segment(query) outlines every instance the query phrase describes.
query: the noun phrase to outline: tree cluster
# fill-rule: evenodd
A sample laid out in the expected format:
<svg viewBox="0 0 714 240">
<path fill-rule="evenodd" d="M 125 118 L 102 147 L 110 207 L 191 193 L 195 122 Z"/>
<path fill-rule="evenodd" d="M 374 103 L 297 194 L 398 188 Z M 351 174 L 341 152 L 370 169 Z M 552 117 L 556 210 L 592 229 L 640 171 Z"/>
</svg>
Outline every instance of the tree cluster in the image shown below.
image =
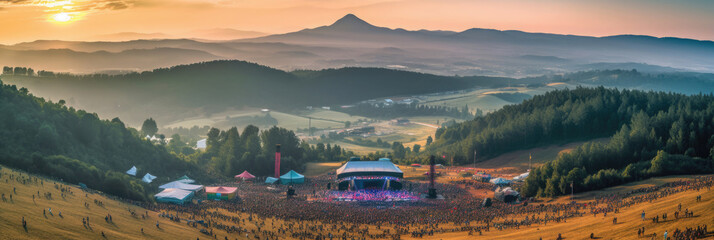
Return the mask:
<svg viewBox="0 0 714 240">
<path fill-rule="evenodd" d="M 660 175 L 710 173 L 714 172 L 714 96 L 708 95 L 685 96 L 676 94 L 654 93 L 647 93 L 647 98 L 639 99 L 647 104 L 647 108 L 634 110 L 638 112 L 614 134 L 608 143 L 589 142 L 579 147 L 570 153 L 559 155 L 557 159 L 533 170 L 523 186 L 523 193 L 532 196 L 554 196 L 569 193 L 569 183 L 573 183 L 575 192 L 593 190 Z"/>
<path fill-rule="evenodd" d="M 185 174 L 202 181 L 208 181 L 214 179 L 191 162 L 185 161 L 167 152 L 164 146 L 153 144 L 143 139 L 140 133 L 134 129 L 128 128 L 117 118 L 110 120 L 100 120 L 95 114 L 65 106 L 63 99 L 55 103 L 32 96 L 27 89 L 2 84 L 0 88 L 0 150 L 0 163 L 31 172 L 39 173 L 75 184 L 83 182 L 89 187 L 122 197 L 138 200 L 148 200 L 148 186 L 154 186 L 140 182 L 138 178 L 122 173 L 133 166 L 137 166 L 140 176 L 147 172 L 165 179 L 177 177 Z"/>
<path fill-rule="evenodd" d="M 293 131 L 278 127 L 273 127 L 261 132 L 256 126 L 248 125 L 240 134 L 236 126 L 226 131 L 221 131 L 215 128 L 209 130 L 208 134 L 206 151 L 195 157 L 200 165 L 210 167 L 223 176 L 230 177 L 245 170 L 257 175 L 272 175 L 274 170 L 274 164 L 276 145 L 280 144 L 281 156 L 280 168 L 282 173 L 292 170 L 304 171 L 307 162 L 315 162 L 334 161 L 347 159 L 351 152 L 347 152 L 339 146 L 319 143 L 315 147 L 300 141 Z"/>
</svg>

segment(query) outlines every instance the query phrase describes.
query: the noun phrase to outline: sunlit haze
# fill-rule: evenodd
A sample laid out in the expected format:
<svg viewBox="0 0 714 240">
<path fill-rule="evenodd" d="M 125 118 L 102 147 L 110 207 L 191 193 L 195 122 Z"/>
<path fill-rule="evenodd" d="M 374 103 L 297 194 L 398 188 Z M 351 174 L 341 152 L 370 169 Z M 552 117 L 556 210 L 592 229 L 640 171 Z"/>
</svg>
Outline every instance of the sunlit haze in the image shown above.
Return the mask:
<svg viewBox="0 0 714 240">
<path fill-rule="evenodd" d="M 264 33 L 283 33 L 326 25 L 348 13 L 353 13 L 375 25 L 394 28 L 462 31 L 471 28 L 485 28 L 596 36 L 627 34 L 680 37 L 707 40 L 714 38 L 714 2 L 705 0 L 672 1 L 650 0 L 617 1 L 613 0 L 593 1 L 550 0 L 542 1 L 515 0 L 497 1 L 473 0 L 444 0 L 440 1 L 422 0 L 330 0 L 242 0 L 238 1 L 198 0 L 111 0 L 89 1 L 85 0 L 65 1 L 1 0 L 0 8 L 0 43 L 8 44 L 41 39 L 92 40 L 98 36 L 117 33 L 149 33 L 175 37 L 203 37 L 199 34 L 187 35 L 192 31 L 220 28 L 226 28 Z"/>
</svg>

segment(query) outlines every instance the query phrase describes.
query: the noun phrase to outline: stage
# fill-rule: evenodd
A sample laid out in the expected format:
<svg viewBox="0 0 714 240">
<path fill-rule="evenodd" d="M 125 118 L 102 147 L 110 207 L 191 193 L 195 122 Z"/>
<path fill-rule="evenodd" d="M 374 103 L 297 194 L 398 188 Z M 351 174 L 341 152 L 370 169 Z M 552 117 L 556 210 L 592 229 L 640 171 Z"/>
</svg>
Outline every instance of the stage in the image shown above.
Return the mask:
<svg viewBox="0 0 714 240">
<path fill-rule="evenodd" d="M 420 199 L 418 195 L 405 191 L 381 190 L 360 190 L 358 191 L 328 191 L 323 198 L 322 201 L 331 202 L 393 202 L 416 201 Z"/>
</svg>

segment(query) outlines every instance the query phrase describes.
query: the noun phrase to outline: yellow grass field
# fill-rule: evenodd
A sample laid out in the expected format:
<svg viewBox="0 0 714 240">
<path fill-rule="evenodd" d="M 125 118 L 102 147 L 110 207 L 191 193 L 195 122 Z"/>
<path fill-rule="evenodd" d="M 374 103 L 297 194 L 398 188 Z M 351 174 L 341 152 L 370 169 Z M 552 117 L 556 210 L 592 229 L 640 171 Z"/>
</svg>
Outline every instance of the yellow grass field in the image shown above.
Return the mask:
<svg viewBox="0 0 714 240">
<path fill-rule="evenodd" d="M 338 168 L 344 164 L 341 162 L 308 162 L 307 165 L 304 175 L 308 177 L 321 175 L 326 173 L 330 171 L 333 171 Z"/>
<path fill-rule="evenodd" d="M 61 197 L 61 191 L 54 188 L 55 182 L 44 179 L 43 184 L 31 182 L 25 185 L 9 178 L 18 176 L 19 172 L 3 168 L 1 172 L 0 182 L 0 193 L 4 194 L 8 201 L 0 202 L 0 239 L 102 239 L 100 232 L 104 232 L 108 239 L 195 239 L 199 237 L 204 238 L 197 230 L 180 223 L 175 223 L 158 217 L 156 212 L 148 211 L 148 219 L 142 219 L 141 214 L 146 213 L 145 209 L 108 198 L 100 194 L 87 193 L 76 187 L 70 187 L 72 194 L 68 194 L 65 198 Z M 85 217 L 89 217 L 91 229 L 84 228 L 81 220 Z M 26 218 L 28 229 L 26 233 L 22 226 L 22 217 Z M 113 223 L 106 223 L 104 217 L 108 214 L 112 215 Z M 53 217 L 48 212 L 46 218 L 43 214 L 43 209 L 47 211 L 52 208 Z M 51 193 L 52 201 L 44 197 L 44 193 Z M 95 205 L 94 200 L 102 201 L 104 206 Z M 135 212 L 136 216 L 130 214 L 129 209 Z M 13 196 L 12 201 L 8 200 L 11 193 Z M 89 204 L 89 208 L 84 207 L 85 202 Z M 158 220 L 160 228 L 155 227 Z M 13 194 L 13 188 L 18 192 Z M 37 196 L 38 190 L 41 196 Z M 33 193 L 36 199 L 33 201 Z M 59 217 L 60 211 L 63 217 Z M 140 233 L 143 227 L 144 233 Z M 23 172 L 22 176 L 27 177 Z"/>
<path fill-rule="evenodd" d="M 60 191 L 54 187 L 56 182 L 40 178 L 44 183 L 35 182 L 23 183 L 16 181 L 19 174 L 26 180 L 27 174 L 4 168 L 0 171 L 0 193 L 4 194 L 7 200 L 0 203 L 0 239 L 210 239 L 214 238 L 199 232 L 196 228 L 159 217 L 157 212 L 148 211 L 142 208 L 106 197 L 101 194 L 86 193 L 74 186 L 68 186 L 72 193 L 63 198 Z M 587 214 L 582 217 L 571 218 L 564 223 L 541 225 L 500 231 L 493 229 L 482 236 L 469 236 L 466 231 L 427 236 L 421 239 L 555 239 L 559 232 L 566 239 L 588 239 L 591 232 L 599 239 L 637 239 L 637 228 L 644 226 L 648 233 L 656 232 L 660 237 L 665 230 L 672 232 L 676 228 L 692 227 L 707 224 L 710 230 L 714 223 L 714 191 L 703 189 L 699 191 L 688 191 L 671 195 L 657 200 L 651 203 L 642 203 L 626 208 L 621 208 L 619 213 L 612 213 L 605 217 L 601 214 L 596 217 Z M 628 184 L 603 190 L 575 195 L 578 201 L 588 201 L 597 196 L 657 185 L 676 180 L 689 178 L 693 176 L 672 176 L 652 179 Z M 691 218 L 669 219 L 665 222 L 655 223 L 640 220 L 640 212 L 645 209 L 648 217 L 665 213 L 672 215 L 679 203 L 696 214 Z M 340 163 L 312 163 L 309 170 L 314 174 L 335 168 Z M 217 239 L 246 239 L 244 235 L 213 229 Z M 264 223 L 263 228 L 267 229 L 288 223 L 280 219 L 261 218 Z M 247 218 L 247 214 L 219 209 L 213 209 L 227 216 Z M 81 218 L 89 216 L 91 229 L 83 227 Z M 37 190 L 42 195 L 52 193 L 52 200 L 36 196 L 33 202 L 32 195 L 37 195 Z M 28 223 L 27 233 L 22 227 L 21 221 L 24 216 Z M 44 216 L 42 210 L 52 208 L 53 216 Z M 106 223 L 104 219 L 107 213 L 113 216 L 113 223 Z M 245 229 L 257 229 L 253 223 L 241 224 Z M 233 224 L 217 217 L 210 220 L 226 224 Z M 695 196 L 702 194 L 703 201 L 695 202 Z M 618 224 L 612 225 L 612 217 L 618 217 Z M 94 200 L 103 201 L 103 206 L 95 205 Z M 372 231 L 377 231 L 376 226 L 366 226 Z M 427 169 L 423 167 L 413 171 L 415 173 Z M 402 239 L 413 239 L 408 235 L 402 235 Z M 148 218 L 143 219 L 141 215 L 148 212 Z M 553 202 L 568 201 L 565 197 Z M 284 235 L 278 239 L 291 239 Z M 134 211 L 136 215 L 132 216 L 128 210 Z M 89 203 L 89 208 L 84 207 L 85 202 Z M 13 187 L 17 188 L 17 193 L 13 193 Z M 154 226 L 158 220 L 160 228 Z M 57 216 L 61 210 L 63 217 Z M 107 238 L 101 237 L 103 231 Z M 14 197 L 9 200 L 10 193 Z"/>
<path fill-rule="evenodd" d="M 493 158 L 482 161 L 478 161 L 475 165 L 476 168 L 483 169 L 500 169 L 501 172 L 510 173 L 523 173 L 528 169 L 529 161 L 529 155 L 533 157 L 530 162 L 533 168 L 553 160 L 560 154 L 569 152 L 586 142 L 574 142 L 563 145 L 552 145 L 548 146 L 510 152 Z M 609 138 L 599 138 L 591 141 L 604 142 L 609 141 Z M 463 166 L 472 168 L 473 164 Z"/>
<path fill-rule="evenodd" d="M 649 238 L 638 238 L 637 229 L 644 226 L 647 234 L 657 233 L 657 239 L 663 239 L 662 235 L 666 230 L 671 235 L 675 228 L 682 230 L 687 227 L 694 227 L 707 224 L 710 232 L 714 224 L 714 191 L 710 191 L 705 188 L 698 191 L 689 191 L 675 194 L 655 201 L 651 203 L 642 203 L 626 208 L 622 208 L 619 213 L 611 213 L 605 218 L 601 213 L 596 217 L 587 214 L 582 217 L 571 219 L 564 223 L 550 224 L 498 231 L 484 232 L 483 236 L 476 237 L 476 239 L 556 239 L 559 233 L 566 239 L 588 239 L 591 232 L 598 239 L 651 239 Z M 600 191 L 574 195 L 577 201 L 591 200 L 596 196 L 632 190 L 638 188 L 660 185 L 666 182 L 690 178 L 692 176 L 672 176 L 668 177 L 656 178 L 605 189 Z M 644 209 L 647 217 L 659 215 L 666 213 L 672 217 L 665 222 L 654 223 L 650 220 L 641 221 L 640 214 Z M 674 219 L 674 213 L 679 203 L 685 208 L 695 213 L 694 217 Z M 451 233 L 438 236 L 436 239 L 474 239 L 474 236 L 465 236 L 461 233 Z M 702 195 L 702 202 L 696 202 L 696 195 Z M 618 217 L 618 224 L 613 225 L 612 221 L 613 217 Z M 559 201 L 566 201 L 567 197 L 562 197 Z M 714 239 L 711 235 L 708 239 Z"/>
</svg>

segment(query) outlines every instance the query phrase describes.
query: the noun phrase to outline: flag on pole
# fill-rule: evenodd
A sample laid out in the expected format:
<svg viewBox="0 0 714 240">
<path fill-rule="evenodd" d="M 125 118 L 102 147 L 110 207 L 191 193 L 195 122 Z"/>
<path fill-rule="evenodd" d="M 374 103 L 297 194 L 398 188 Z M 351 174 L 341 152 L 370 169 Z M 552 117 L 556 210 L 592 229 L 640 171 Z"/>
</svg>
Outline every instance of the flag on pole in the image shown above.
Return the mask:
<svg viewBox="0 0 714 240">
<path fill-rule="evenodd" d="M 529 160 L 532 160 L 532 156 L 533 155 L 529 154 Z"/>
</svg>

